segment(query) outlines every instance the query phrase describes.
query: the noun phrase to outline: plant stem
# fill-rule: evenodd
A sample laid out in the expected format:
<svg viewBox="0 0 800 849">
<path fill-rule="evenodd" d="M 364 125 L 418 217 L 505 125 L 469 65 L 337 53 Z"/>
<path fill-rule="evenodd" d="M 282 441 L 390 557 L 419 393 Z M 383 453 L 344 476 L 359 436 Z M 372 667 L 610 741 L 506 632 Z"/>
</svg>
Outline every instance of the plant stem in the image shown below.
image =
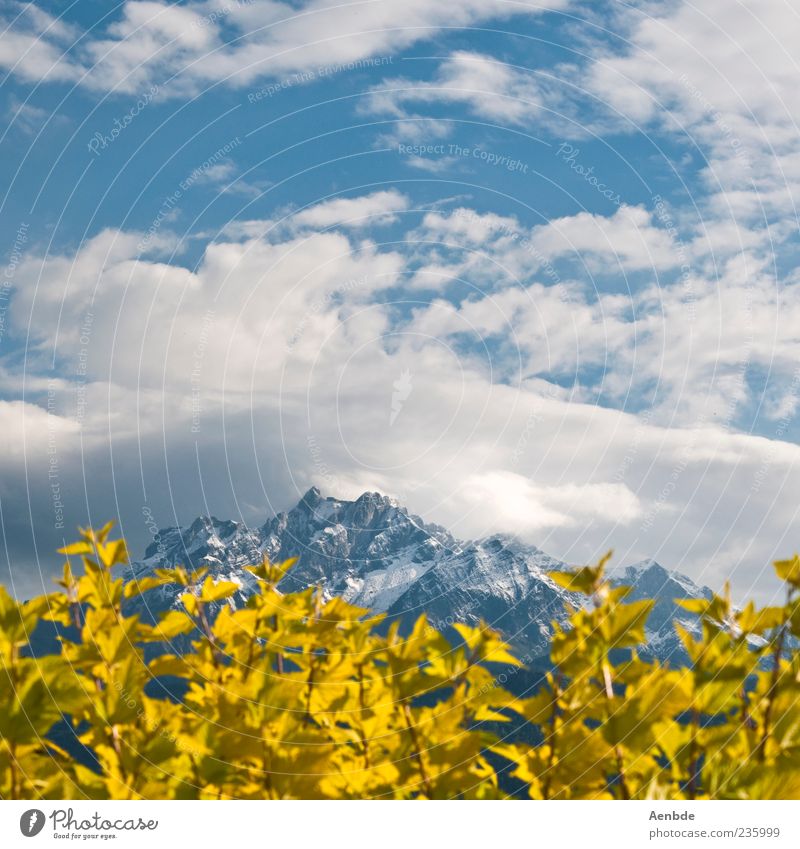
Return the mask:
<svg viewBox="0 0 800 849">
<path fill-rule="evenodd" d="M 306 707 L 306 720 L 309 724 L 313 722 L 313 717 L 311 711 L 311 701 L 314 683 L 315 683 L 316 661 L 316 656 L 313 656 L 309 667 L 309 672 L 307 680 Z"/>
<path fill-rule="evenodd" d="M 402 701 L 404 717 L 412 740 L 413 748 L 413 756 L 417 764 L 425 791 L 426 795 L 429 799 L 433 799 L 433 794 L 431 782 L 425 766 L 419 741 L 410 707 L 407 701 Z"/>
<path fill-rule="evenodd" d="M 215 667 L 219 666 L 223 656 L 217 644 L 206 613 L 206 605 L 198 600 L 197 605 L 198 615 L 197 619 L 201 631 L 210 645 L 212 652 L 212 660 Z"/>
<path fill-rule="evenodd" d="M 606 654 L 600 663 L 605 697 L 607 705 L 606 716 L 606 722 L 610 720 L 615 698 L 613 687 L 613 680 L 611 668 Z M 620 791 L 624 800 L 631 800 L 631 795 L 627 783 L 625 772 L 624 757 L 623 751 L 619 744 L 615 744 L 613 749 L 617 772 Z"/>
<path fill-rule="evenodd" d="M 558 700 L 560 693 L 556 677 L 552 676 L 551 691 L 552 695 L 551 704 L 549 748 L 547 765 L 542 790 L 542 794 L 546 800 L 550 798 L 550 791 L 552 780 L 552 772 L 555 767 L 558 726 Z"/>
<path fill-rule="evenodd" d="M 770 684 L 767 694 L 767 703 L 764 711 L 761 736 L 757 750 L 757 757 L 762 764 L 765 760 L 767 746 L 771 729 L 771 716 L 780 676 L 780 662 L 787 632 L 787 621 L 785 618 L 779 632 L 772 658 L 773 666 L 771 673 Z M 791 592 L 787 600 L 787 617 L 791 596 Z"/>
<path fill-rule="evenodd" d="M 361 663 L 357 668 L 358 672 L 359 692 L 359 704 L 361 712 L 361 720 L 363 724 L 364 715 L 366 711 L 366 696 L 364 686 L 364 667 Z M 368 740 L 364 732 L 362 727 L 359 732 L 363 748 L 365 769 L 371 769 L 371 764 Z"/>
<path fill-rule="evenodd" d="M 697 744 L 697 733 L 699 726 L 699 713 L 693 704 L 691 714 L 691 731 L 689 757 L 689 779 L 687 789 L 689 799 L 694 800 L 697 794 L 697 785 L 699 776 Z"/>
</svg>

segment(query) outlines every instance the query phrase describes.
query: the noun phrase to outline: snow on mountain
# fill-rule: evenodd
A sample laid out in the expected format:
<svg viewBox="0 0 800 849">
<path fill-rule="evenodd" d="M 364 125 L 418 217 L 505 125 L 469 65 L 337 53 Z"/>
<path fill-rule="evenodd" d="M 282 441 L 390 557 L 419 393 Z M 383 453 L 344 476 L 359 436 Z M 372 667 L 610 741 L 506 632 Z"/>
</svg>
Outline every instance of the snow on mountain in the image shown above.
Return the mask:
<svg viewBox="0 0 800 849">
<path fill-rule="evenodd" d="M 509 641 L 527 654 L 539 655 L 545 653 L 552 631 L 551 620 L 565 620 L 564 601 L 579 605 L 579 598 L 557 586 L 546 574 L 548 570 L 566 568 L 564 564 L 512 537 L 495 536 L 460 545 L 460 549 L 449 556 L 440 558 L 429 570 L 392 604 L 388 611 L 390 615 L 413 618 L 425 611 L 434 624 L 444 628 L 457 621 L 475 625 L 482 619 L 501 631 Z"/>
<path fill-rule="evenodd" d="M 699 587 L 687 576 L 666 569 L 654 560 L 646 560 L 639 563 L 611 572 L 612 583 L 629 586 L 633 589 L 626 600 L 654 599 L 656 603 L 648 619 L 646 630 L 648 641 L 645 653 L 664 659 L 680 662 L 686 659 L 685 650 L 673 626 L 677 622 L 699 637 L 700 629 L 698 619 L 677 604 L 677 599 L 698 598 L 711 598 L 712 592 L 706 587 Z"/>
<path fill-rule="evenodd" d="M 249 531 L 245 525 L 231 521 L 221 521 L 213 517 L 201 517 L 185 528 L 169 528 L 161 530 L 146 551 L 143 559 L 131 563 L 124 575 L 126 581 L 134 581 L 153 574 L 155 569 L 182 565 L 191 571 L 205 566 L 216 580 L 231 580 L 240 585 L 241 591 L 235 595 L 231 603 L 240 604 L 255 590 L 256 580 L 244 567 L 259 562 L 262 556 L 263 543 L 259 533 Z M 144 621 L 154 622 L 162 611 L 177 607 L 183 589 L 174 584 L 152 590 L 128 603 L 130 611 L 137 612 Z"/>
<path fill-rule="evenodd" d="M 182 564 L 191 569 L 206 567 L 215 579 L 235 581 L 242 588 L 228 603 L 238 607 L 254 589 L 254 579 L 243 567 L 267 556 L 275 562 L 298 556 L 298 562 L 280 585 L 287 593 L 319 584 L 327 597 L 340 596 L 352 603 L 408 622 L 425 612 L 434 625 L 444 630 L 456 622 L 474 624 L 482 619 L 501 631 L 522 655 L 532 659 L 546 654 L 554 620 L 565 621 L 564 603 L 580 604 L 582 599 L 556 585 L 547 575 L 548 570 L 569 568 L 565 564 L 510 535 L 496 535 L 473 541 L 459 541 L 443 528 L 422 521 L 392 499 L 371 491 L 350 502 L 324 496 L 312 487 L 292 510 L 277 514 L 258 529 L 250 530 L 244 524 L 201 516 L 188 527 L 160 530 L 142 560 L 131 563 L 125 578 L 132 581 L 152 573 L 155 568 Z M 615 572 L 612 580 L 633 586 L 631 599 L 654 598 L 657 602 L 648 622 L 646 651 L 659 658 L 680 660 L 682 651 L 671 623 L 679 616 L 691 628 L 697 623 L 675 604 L 674 598 L 706 597 L 710 591 L 650 560 Z M 148 592 L 131 606 L 150 622 L 162 611 L 178 605 L 179 587 L 169 586 Z"/>
</svg>

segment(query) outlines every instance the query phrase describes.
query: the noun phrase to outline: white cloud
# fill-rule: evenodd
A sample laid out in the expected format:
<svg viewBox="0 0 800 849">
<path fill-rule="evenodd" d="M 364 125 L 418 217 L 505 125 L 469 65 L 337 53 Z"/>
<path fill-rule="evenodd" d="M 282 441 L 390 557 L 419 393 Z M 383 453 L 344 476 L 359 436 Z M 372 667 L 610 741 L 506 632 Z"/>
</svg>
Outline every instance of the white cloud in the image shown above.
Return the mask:
<svg viewBox="0 0 800 849">
<path fill-rule="evenodd" d="M 622 562 L 650 555 L 716 585 L 731 574 L 743 594 L 770 560 L 796 545 L 800 448 L 783 440 L 799 397 L 800 282 L 795 271 L 776 282 L 771 252 L 793 232 L 798 100 L 794 51 L 800 21 L 778 0 L 748 6 L 719 0 L 640 6 L 620 17 L 629 44 L 616 52 L 594 44 L 594 59 L 564 71 L 563 85 L 546 72 L 521 69 L 476 52 L 458 51 L 436 64 L 429 80 L 407 80 L 392 60 L 406 47 L 450 28 L 543 11 L 536 3 L 467 1 L 454 5 L 384 0 L 347 6 L 327 0 L 291 5 L 264 0 L 215 10 L 208 2 L 169 3 L 124 2 L 120 16 L 103 30 L 84 33 L 32 5 L 11 5 L 0 41 L 0 65 L 25 82 L 77 82 L 99 91 L 138 92 L 172 77 L 164 96 L 192 95 L 211 83 L 245 86 L 302 72 L 317 80 L 385 57 L 394 74 L 371 92 L 367 107 L 396 120 L 379 145 L 445 139 L 451 126 L 431 109 L 461 106 L 488 123 L 559 126 L 572 138 L 575 88 L 584 86 L 611 108 L 587 112 L 591 126 L 665 128 L 695 162 L 705 153 L 710 161 L 691 188 L 704 219 L 694 224 L 678 209 L 674 231 L 645 206 L 622 206 L 609 217 L 583 212 L 529 228 L 512 217 L 464 210 L 430 212 L 406 231 L 404 245 L 387 251 L 371 240 L 368 227 L 412 218 L 412 202 L 395 189 L 325 200 L 278 221 L 253 220 L 230 223 L 189 270 L 169 257 L 177 239 L 160 232 L 141 256 L 142 234 L 107 229 L 69 253 L 25 259 L 15 270 L 11 328 L 29 336 L 26 362 L 8 359 L 0 372 L 4 394 L 17 400 L 0 402 L 0 495 L 20 524 L 53 533 L 49 446 L 56 444 L 60 479 L 70 491 L 67 524 L 113 513 L 140 516 L 142 505 L 155 503 L 159 525 L 207 511 L 254 521 L 267 505 L 282 510 L 312 481 L 341 496 L 381 488 L 465 536 L 512 529 L 570 562 L 587 561 L 613 543 Z M 398 375 L 409 375 L 410 392 L 389 429 Z M 210 167 L 203 177 L 220 183 L 236 175 L 232 161 Z M 736 432 L 746 411 L 770 439 Z M 433 171 L 448 164 L 442 157 L 410 163 Z M 140 545 L 147 531 L 134 522 L 129 536 Z M 752 373 L 770 377 L 763 399 Z M 19 117 L 37 121 L 44 116 L 27 108 Z M 633 406 L 640 415 L 600 406 Z M 50 381 L 54 352 L 60 378 Z"/>
<path fill-rule="evenodd" d="M 204 168 L 200 174 L 195 178 L 195 182 L 206 183 L 216 183 L 231 180 L 238 170 L 234 162 L 227 160 Z"/>
<path fill-rule="evenodd" d="M 312 71 L 315 78 L 327 76 L 377 56 L 388 57 L 416 42 L 433 37 L 443 27 L 475 25 L 488 20 L 530 15 L 566 8 L 571 0 L 550 0 L 545 4 L 497 0 L 463 0 L 455 5 L 432 4 L 426 0 L 380 0 L 348 6 L 331 0 L 309 0 L 299 7 L 267 0 L 224 6 L 226 14 L 202 1 L 178 5 L 145 0 L 128 0 L 123 4 L 121 17 L 109 24 L 103 34 L 88 33 L 68 55 L 60 47 L 75 31 L 34 6 L 20 18 L 6 18 L 13 26 L 0 36 L 0 65 L 28 80 L 77 80 L 97 90 L 135 93 L 170 79 L 162 94 L 175 97 L 220 81 L 237 86 L 252 85 L 256 80 L 303 71 Z"/>
<path fill-rule="evenodd" d="M 9 125 L 16 128 L 26 135 L 32 136 L 42 131 L 48 123 L 51 128 L 58 128 L 63 129 L 71 120 L 64 115 L 55 114 L 50 110 L 37 106 L 30 102 L 23 102 L 12 96 L 10 100 L 6 114 L 6 120 Z"/>
<path fill-rule="evenodd" d="M 609 136 L 634 130 L 664 132 L 686 152 L 683 167 L 690 170 L 687 188 L 697 209 L 713 228 L 720 222 L 732 224 L 744 242 L 756 230 L 779 244 L 796 230 L 784 216 L 796 217 L 800 156 L 796 144 L 800 122 L 800 97 L 796 83 L 798 64 L 794 47 L 800 36 L 800 20 L 784 0 L 767 0 L 757 5 L 716 0 L 704 0 L 603 10 L 598 17 L 604 28 L 619 35 L 614 47 L 588 30 L 579 33 L 581 60 L 550 68 L 525 70 L 482 53 L 457 50 L 438 64 L 426 80 L 389 76 L 373 90 L 368 105 L 374 112 L 404 121 L 415 117 L 409 107 L 463 105 L 485 121 L 534 129 L 543 125 L 562 134 L 562 138 Z M 422 167 L 437 167 L 424 159 Z"/>
<path fill-rule="evenodd" d="M 409 205 L 409 198 L 396 190 L 386 190 L 354 198 L 337 198 L 313 205 L 302 210 L 293 215 L 291 221 L 295 226 L 322 229 L 334 226 L 345 226 L 351 228 L 361 228 L 392 223 L 397 220 L 397 213 L 405 211 Z"/>
<path fill-rule="evenodd" d="M 27 82 L 54 82 L 75 81 L 82 71 L 70 58 L 69 53 L 71 47 L 79 36 L 78 29 L 40 9 L 34 4 L 11 2 L 0 19 L 0 66 Z"/>
<path fill-rule="evenodd" d="M 533 245 L 547 257 L 570 256 L 588 265 L 592 271 L 608 270 L 608 262 L 612 263 L 623 276 L 627 272 L 644 269 L 658 270 L 672 268 L 680 263 L 676 245 L 668 232 L 654 223 L 652 213 L 641 206 L 621 206 L 611 217 L 585 212 L 551 221 L 533 229 L 532 237 Z"/>
<path fill-rule="evenodd" d="M 733 427 L 759 403 L 759 387 L 748 384 L 751 373 L 770 374 L 774 382 L 766 416 L 793 403 L 789 386 L 796 367 L 793 353 L 800 344 L 800 289 L 794 281 L 777 288 L 767 255 L 756 241 L 749 250 L 716 254 L 714 263 L 705 264 L 707 240 L 701 237 L 693 245 L 677 246 L 644 209 L 623 207 L 609 218 L 582 213 L 528 229 L 512 218 L 460 209 L 448 214 L 428 213 L 414 236 L 424 242 L 463 246 L 460 251 L 429 248 L 432 258 L 421 263 L 413 279 L 419 289 L 449 292 L 447 297 L 415 310 L 413 327 L 420 332 L 453 340 L 487 338 L 508 348 L 506 356 L 510 368 L 518 360 L 526 374 L 575 381 L 580 397 L 601 396 L 606 403 L 652 403 L 657 419 L 685 426 L 702 420 Z M 693 260 L 686 274 L 673 267 L 685 256 Z M 630 275 L 650 272 L 634 285 L 620 286 Z M 567 277 L 564 266 L 547 263 L 568 259 L 572 277 Z"/>
<path fill-rule="evenodd" d="M 619 118 L 647 126 L 659 125 L 685 141 L 691 153 L 708 158 L 703 187 L 712 194 L 711 205 L 718 216 L 731 216 L 749 222 L 762 222 L 764 216 L 792 212 L 797 200 L 794 187 L 800 174 L 800 160 L 796 143 L 800 113 L 800 92 L 796 83 L 798 68 L 795 48 L 800 36 L 800 19 L 785 0 L 765 0 L 756 4 L 715 0 L 667 4 L 651 17 L 636 13 L 623 20 L 626 49 L 614 54 L 597 47 L 593 63 L 578 70 L 587 88 L 620 114 Z"/>
<path fill-rule="evenodd" d="M 47 447 L 50 438 L 54 442 L 74 436 L 78 431 L 78 427 L 74 420 L 62 415 L 58 409 L 48 410 L 46 399 L 43 406 L 25 402 L 0 400 L 0 426 L 4 435 L 0 451 L 0 461 L 7 470 L 10 465 L 23 466 L 26 455 L 26 446 L 33 448 L 42 459 L 46 461 L 47 455 L 40 452 Z M 52 381 L 52 387 L 58 387 L 58 381 Z M 44 399 L 47 397 L 45 388 Z"/>
<path fill-rule="evenodd" d="M 428 214 L 413 235 L 415 239 L 461 248 L 461 252 L 430 251 L 430 261 L 421 265 L 411 283 L 421 288 L 434 287 L 436 277 L 467 280 L 486 288 L 523 284 L 532 277 L 552 286 L 567 283 L 566 272 L 601 292 L 606 280 L 612 280 L 617 287 L 634 273 L 647 272 L 659 280 L 660 275 L 684 264 L 690 248 L 677 241 L 668 230 L 660 226 L 652 213 L 640 206 L 622 206 L 609 217 L 585 212 L 553 219 L 546 224 L 527 227 L 511 216 L 501 216 L 494 213 L 480 214 L 461 207 L 451 213 L 433 212 Z M 558 291 L 561 298 L 568 298 L 563 285 Z"/>
<path fill-rule="evenodd" d="M 195 273 L 178 266 L 137 258 L 141 234 L 108 230 L 87 241 L 75 255 L 27 259 L 17 268 L 13 317 L 20 327 L 32 327 L 32 348 L 72 350 L 78 345 L 87 311 L 99 317 L 91 329 L 91 378 L 127 387 L 186 389 L 205 315 L 213 315 L 213 331 L 205 345 L 204 370 L 210 387 L 223 387 L 231 394 L 248 393 L 255 380 L 272 380 L 286 363 L 288 346 L 295 359 L 302 359 L 310 337 L 325 330 L 326 324 L 335 319 L 335 307 L 344 297 L 361 300 L 375 290 L 392 285 L 401 264 L 398 256 L 365 243 L 354 245 L 339 232 L 308 234 L 273 243 L 252 237 L 242 242 L 218 241 L 207 246 L 202 263 Z M 146 350 L 146 356 L 132 358 L 128 352 Z"/>
<path fill-rule="evenodd" d="M 510 471 L 493 471 L 484 474 L 472 476 L 465 481 L 461 500 L 468 509 L 482 512 L 484 520 L 499 532 L 530 534 L 570 527 L 583 527 L 594 519 L 604 522 L 627 525 L 644 515 L 643 506 L 636 495 L 622 483 L 540 486 L 527 477 Z"/>
<path fill-rule="evenodd" d="M 17 327 L 33 333 L 24 373 L 9 363 L 3 376 L 6 393 L 26 389 L 27 406 L 5 404 L 3 472 L 7 492 L 33 500 L 36 522 L 53 525 L 46 478 L 48 426 L 56 420 L 62 479 L 71 484 L 67 522 L 85 521 L 81 509 L 138 516 L 147 503 L 163 525 L 206 511 L 256 521 L 266 505 L 283 510 L 312 482 L 343 496 L 374 488 L 395 494 L 417 511 L 467 537 L 514 527 L 544 549 L 577 563 L 614 544 L 621 562 L 652 555 L 716 584 L 734 563 L 736 587 L 746 592 L 770 557 L 787 552 L 789 531 L 798 530 L 796 499 L 787 496 L 800 485 L 800 449 L 790 444 L 732 432 L 710 414 L 718 403 L 722 420 L 742 352 L 743 328 L 735 296 L 721 303 L 715 286 L 697 291 L 694 337 L 680 287 L 645 290 L 632 301 L 610 293 L 589 301 L 573 284 L 509 286 L 482 297 L 462 293 L 455 301 L 398 286 L 421 247 L 410 232 L 404 252 L 380 250 L 358 231 L 277 235 L 267 222 L 251 222 L 246 233 L 208 245 L 196 271 L 136 256 L 140 234 L 105 231 L 70 255 L 26 259 L 17 269 L 12 315 Z M 636 416 L 600 406 L 546 379 L 585 363 L 603 366 L 617 396 L 655 379 L 677 413 Z M 422 226 L 462 237 L 477 250 L 492 243 L 497 223 L 469 213 L 455 216 L 427 213 Z M 725 291 L 741 294 L 761 329 L 776 305 L 768 287 L 731 267 Z M 797 347 L 792 321 L 750 341 L 751 355 L 760 362 L 787 360 Z M 47 418 L 47 376 L 54 343 L 62 379 L 56 386 L 56 419 Z M 412 388 L 390 428 L 393 386 L 406 373 Z M 124 529 L 140 547 L 147 531 L 134 521 Z M 581 220 L 590 232 L 598 222 Z"/>
<path fill-rule="evenodd" d="M 368 102 L 368 109 L 379 114 L 386 114 L 405 119 L 407 115 L 406 108 L 408 104 L 459 103 L 467 105 L 472 112 L 485 120 L 516 124 L 529 124 L 533 122 L 542 100 L 542 95 L 533 72 L 528 72 L 513 68 L 487 55 L 466 51 L 456 51 L 439 65 L 434 76 L 428 81 L 393 78 L 386 79 L 374 89 Z"/>
</svg>

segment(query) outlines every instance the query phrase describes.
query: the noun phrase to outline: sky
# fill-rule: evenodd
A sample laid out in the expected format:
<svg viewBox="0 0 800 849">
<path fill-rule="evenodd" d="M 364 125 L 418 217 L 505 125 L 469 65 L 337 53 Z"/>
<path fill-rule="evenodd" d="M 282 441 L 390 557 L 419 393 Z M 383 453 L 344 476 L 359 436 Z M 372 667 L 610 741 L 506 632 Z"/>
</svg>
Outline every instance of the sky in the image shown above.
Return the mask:
<svg viewBox="0 0 800 849">
<path fill-rule="evenodd" d="M 53 550 L 82 525 L 116 519 L 137 556 L 162 528 L 208 514 L 256 525 L 295 504 L 311 484 L 340 499 L 377 489 L 463 538 L 510 532 L 571 563 L 586 563 L 613 547 L 619 566 L 649 557 L 715 588 L 730 580 L 736 598 L 772 599 L 779 590 L 769 563 L 799 549 L 800 244 L 797 218 L 800 11 L 787 0 L 581 2 L 577 0 L 362 0 L 358 2 L 246 0 L 2 3 L 0 12 L 0 578 L 22 596 L 46 588 L 61 562 Z"/>
</svg>

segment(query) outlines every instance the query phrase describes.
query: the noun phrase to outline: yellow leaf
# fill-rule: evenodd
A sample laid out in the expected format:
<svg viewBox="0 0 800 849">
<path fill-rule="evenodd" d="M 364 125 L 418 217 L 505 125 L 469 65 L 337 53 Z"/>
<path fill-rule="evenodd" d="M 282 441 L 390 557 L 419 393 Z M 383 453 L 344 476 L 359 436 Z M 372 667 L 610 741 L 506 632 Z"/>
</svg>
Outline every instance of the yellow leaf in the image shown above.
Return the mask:
<svg viewBox="0 0 800 849">
<path fill-rule="evenodd" d="M 147 635 L 143 639 L 158 641 L 165 640 L 169 640 L 179 635 L 189 633 L 195 628 L 195 624 L 191 618 L 185 613 L 181 611 L 173 610 L 162 617 L 159 622 L 148 631 L 143 632 Z"/>
<path fill-rule="evenodd" d="M 790 584 L 796 588 L 800 588 L 800 558 L 796 553 L 790 560 L 774 561 L 774 567 L 778 577 Z"/>
<path fill-rule="evenodd" d="M 124 598 L 132 598 L 140 595 L 156 587 L 163 586 L 166 582 L 162 578 L 155 576 L 149 576 L 132 580 L 125 585 L 124 594 Z"/>
<path fill-rule="evenodd" d="M 211 576 L 208 576 L 202 586 L 199 601 L 206 603 L 218 601 L 228 598 L 233 595 L 241 589 L 240 585 L 234 582 L 221 580 L 216 582 Z"/>
<path fill-rule="evenodd" d="M 92 545 L 85 541 L 79 541 L 71 544 L 57 550 L 61 554 L 68 556 L 73 555 L 94 554 L 94 549 Z"/>
<path fill-rule="evenodd" d="M 591 595 L 598 591 L 602 583 L 606 564 L 612 556 L 612 551 L 608 551 L 594 567 L 586 566 L 571 572 L 559 571 L 552 571 L 548 572 L 549 577 L 560 586 L 571 591 Z"/>
</svg>

